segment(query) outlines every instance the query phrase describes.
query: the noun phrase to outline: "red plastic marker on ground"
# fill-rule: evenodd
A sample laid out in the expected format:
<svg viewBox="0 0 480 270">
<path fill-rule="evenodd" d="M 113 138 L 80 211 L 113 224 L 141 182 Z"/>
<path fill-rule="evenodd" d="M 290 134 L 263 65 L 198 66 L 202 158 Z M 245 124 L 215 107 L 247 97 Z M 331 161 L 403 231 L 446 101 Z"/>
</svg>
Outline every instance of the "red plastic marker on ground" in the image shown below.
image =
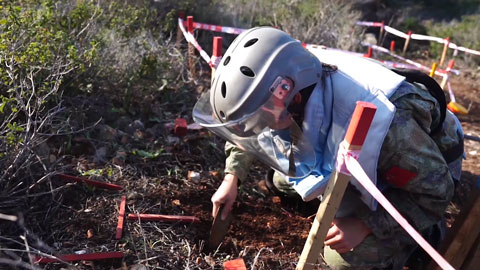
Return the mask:
<svg viewBox="0 0 480 270">
<path fill-rule="evenodd" d="M 36 263 L 44 263 L 61 262 L 84 261 L 103 260 L 108 259 L 123 258 L 124 255 L 123 252 L 105 252 L 103 253 L 78 254 L 57 255 L 56 258 L 51 258 L 39 256 L 35 256 L 34 261 Z"/>
<path fill-rule="evenodd" d="M 225 262 L 224 261 L 223 267 L 224 265 L 224 270 L 245 270 L 247 269 L 243 259 L 241 258 L 233 260 Z"/>
<path fill-rule="evenodd" d="M 125 212 L 126 200 L 126 196 L 122 196 L 119 209 L 119 213 L 117 227 L 115 239 L 119 240 L 120 239 L 122 238 L 123 229 Z"/>
<path fill-rule="evenodd" d="M 181 118 L 177 118 L 175 121 L 174 131 L 175 135 L 180 136 L 178 137 L 182 137 L 186 135 L 187 135 L 187 122 L 185 119 Z"/>
<path fill-rule="evenodd" d="M 72 182 L 76 182 L 83 183 L 87 184 L 91 186 L 94 186 L 106 189 L 115 190 L 122 190 L 123 188 L 124 187 L 118 185 L 102 182 L 97 181 L 81 177 L 74 176 L 65 174 L 57 174 L 56 176 L 61 179 Z"/>
<path fill-rule="evenodd" d="M 155 214 L 129 214 L 128 217 L 129 220 L 133 220 L 150 221 L 155 221 L 176 222 L 189 222 L 196 223 L 201 221 L 197 217 L 191 216 L 166 215 Z"/>
</svg>

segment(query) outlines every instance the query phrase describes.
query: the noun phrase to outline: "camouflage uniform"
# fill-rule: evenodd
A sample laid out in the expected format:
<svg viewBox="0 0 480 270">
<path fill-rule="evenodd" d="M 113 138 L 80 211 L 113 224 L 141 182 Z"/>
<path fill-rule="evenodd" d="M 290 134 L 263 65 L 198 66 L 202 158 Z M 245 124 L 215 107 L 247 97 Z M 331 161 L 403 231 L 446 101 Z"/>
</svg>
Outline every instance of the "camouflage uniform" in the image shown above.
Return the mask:
<svg viewBox="0 0 480 270">
<path fill-rule="evenodd" d="M 437 101 L 423 86 L 403 83 L 389 99 L 396 106 L 396 112 L 382 147 L 377 169 L 378 179 L 378 186 L 389 200 L 419 232 L 425 233 L 441 220 L 448 204 L 453 195 L 454 185 L 450 171 L 441 153 L 457 144 L 459 140 L 454 118 L 448 114 L 444 122 L 442 130 L 438 133 L 430 135 L 431 130 L 440 123 L 440 109 Z M 373 231 L 366 239 L 351 252 L 340 254 L 325 246 L 325 261 L 335 269 L 380 269 L 390 267 L 400 270 L 416 245 L 413 240 L 380 205 L 376 211 L 371 211 L 366 204 L 360 202 L 357 190 L 350 184 L 336 217 L 358 217 Z M 244 180 L 247 176 L 253 158 L 228 142 L 226 148 L 227 159 L 225 172 L 233 174 Z M 274 183 L 280 190 L 289 193 L 295 192 L 282 178 L 277 176 Z"/>
</svg>

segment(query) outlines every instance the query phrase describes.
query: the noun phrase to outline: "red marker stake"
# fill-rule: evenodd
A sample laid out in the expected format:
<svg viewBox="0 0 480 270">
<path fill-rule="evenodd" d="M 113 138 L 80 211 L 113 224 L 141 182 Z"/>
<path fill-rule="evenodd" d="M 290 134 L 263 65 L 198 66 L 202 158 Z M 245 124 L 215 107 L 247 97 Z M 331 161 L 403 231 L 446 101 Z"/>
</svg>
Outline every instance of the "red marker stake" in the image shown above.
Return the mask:
<svg viewBox="0 0 480 270">
<path fill-rule="evenodd" d="M 122 238 L 123 229 L 125 212 L 126 202 L 126 196 L 122 196 L 121 203 L 120 203 L 118 220 L 116 234 L 115 239 L 119 240 L 120 239 Z"/>
<path fill-rule="evenodd" d="M 71 176 L 73 175 L 61 174 L 57 174 L 56 176 L 60 179 L 72 182 L 76 182 L 83 183 L 87 184 L 91 186 L 94 186 L 106 189 L 115 190 L 123 190 L 123 187 L 118 185 L 102 182 L 97 181 L 81 177 Z"/>
<path fill-rule="evenodd" d="M 155 214 L 154 214 L 129 214 L 128 217 L 129 220 L 153 221 L 177 222 L 188 222 L 197 223 L 201 221 L 196 217 L 192 216 L 165 215 Z"/>
<path fill-rule="evenodd" d="M 35 256 L 34 261 L 36 263 L 44 263 L 61 262 L 84 261 L 103 260 L 108 259 L 123 258 L 124 255 L 123 252 L 105 252 L 103 253 L 78 254 L 57 255 L 56 258 L 52 258 L 39 256 Z"/>
</svg>

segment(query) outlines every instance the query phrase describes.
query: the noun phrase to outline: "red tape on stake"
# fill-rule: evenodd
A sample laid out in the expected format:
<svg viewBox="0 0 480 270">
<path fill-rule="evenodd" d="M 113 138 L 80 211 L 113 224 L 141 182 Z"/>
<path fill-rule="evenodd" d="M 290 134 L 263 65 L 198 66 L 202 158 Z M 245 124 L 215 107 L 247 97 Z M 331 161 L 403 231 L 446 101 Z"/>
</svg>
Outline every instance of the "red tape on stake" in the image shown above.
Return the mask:
<svg viewBox="0 0 480 270">
<path fill-rule="evenodd" d="M 57 255 L 56 258 L 52 258 L 39 256 L 35 256 L 34 261 L 36 263 L 44 263 L 61 262 L 84 261 L 103 260 L 108 259 L 123 258 L 124 256 L 123 252 L 105 252 L 103 253 L 78 254 Z"/>
<path fill-rule="evenodd" d="M 75 182 L 84 183 L 89 185 L 107 189 L 114 190 L 122 190 L 123 188 L 124 187 L 118 185 L 102 182 L 97 181 L 85 178 L 73 176 L 65 174 L 57 174 L 56 176 L 60 179 L 68 181 Z"/>
<path fill-rule="evenodd" d="M 357 104 L 352 116 L 352 118 L 345 136 L 345 141 L 350 145 L 355 145 L 362 146 L 366 137 L 371 123 L 373 119 L 374 115 L 376 111 L 376 106 L 370 103 L 362 101 L 357 101 Z"/>
<path fill-rule="evenodd" d="M 196 217 L 192 216 L 183 216 L 171 215 L 149 214 L 129 214 L 128 217 L 129 220 L 153 221 L 177 222 L 188 222 L 197 223 L 201 221 Z"/>
</svg>

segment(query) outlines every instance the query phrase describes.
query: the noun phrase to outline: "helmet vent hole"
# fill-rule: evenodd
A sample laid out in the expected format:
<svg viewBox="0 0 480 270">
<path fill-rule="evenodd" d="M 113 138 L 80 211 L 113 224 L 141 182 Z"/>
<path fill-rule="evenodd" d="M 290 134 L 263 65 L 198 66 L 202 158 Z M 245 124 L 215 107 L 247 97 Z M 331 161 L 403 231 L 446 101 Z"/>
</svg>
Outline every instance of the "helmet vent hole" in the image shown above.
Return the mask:
<svg viewBox="0 0 480 270">
<path fill-rule="evenodd" d="M 227 117 L 225 117 L 225 113 L 223 111 L 219 111 L 220 116 L 223 120 Z"/>
<path fill-rule="evenodd" d="M 223 98 L 227 97 L 226 96 L 226 91 L 227 91 L 225 82 L 223 82 L 221 88 L 221 93 Z"/>
<path fill-rule="evenodd" d="M 255 38 L 251 39 L 245 43 L 244 47 L 247 48 L 245 47 L 249 47 L 256 43 L 258 40 L 258 38 Z"/>
<path fill-rule="evenodd" d="M 251 68 L 245 66 L 241 66 L 240 69 L 241 72 L 246 76 L 250 77 L 254 77 L 255 75 L 255 74 L 252 69 L 249 69 Z"/>
<path fill-rule="evenodd" d="M 225 67 L 230 61 L 230 56 L 227 56 L 224 61 L 223 64 Z"/>
</svg>

